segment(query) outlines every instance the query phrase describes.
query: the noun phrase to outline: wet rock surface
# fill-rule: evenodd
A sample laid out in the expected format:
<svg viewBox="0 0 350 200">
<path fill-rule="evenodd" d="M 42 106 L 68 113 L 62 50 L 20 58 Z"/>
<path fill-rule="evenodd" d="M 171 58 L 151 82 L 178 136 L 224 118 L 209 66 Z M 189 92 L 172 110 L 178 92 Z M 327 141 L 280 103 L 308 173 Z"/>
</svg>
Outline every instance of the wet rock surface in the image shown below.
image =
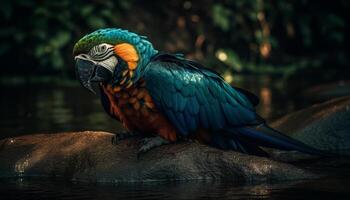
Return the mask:
<svg viewBox="0 0 350 200">
<path fill-rule="evenodd" d="M 281 162 L 287 159 L 275 157 L 278 161 L 260 157 L 251 156 L 232 151 L 223 151 L 193 142 L 183 142 L 176 144 L 162 146 L 148 152 L 137 159 L 138 144 L 136 139 L 125 140 L 116 145 L 111 142 L 113 135 L 106 132 L 97 132 L 87 131 L 81 132 L 31 135 L 5 139 L 0 141 L 0 177 L 34 176 L 49 177 L 62 177 L 69 180 L 100 182 L 129 182 L 175 180 L 227 180 L 237 182 L 260 182 L 294 180 L 318 178 L 323 175 L 311 172 L 308 167 L 302 167 L 297 164 L 298 156 L 292 159 L 293 164 Z M 296 112 L 286 116 L 272 124 L 275 128 L 309 144 L 315 147 L 336 152 L 349 153 L 350 138 L 349 140 L 350 97 L 343 97 Z M 318 159 L 314 162 L 310 162 L 309 165 L 317 165 L 323 161 Z M 328 162 L 335 166 L 343 162 Z M 295 152 L 288 152 L 287 157 L 293 156 Z"/>
<path fill-rule="evenodd" d="M 0 160 L 0 177 L 25 176 L 44 176 L 55 177 L 55 176 L 84 181 L 115 182 L 151 181 L 170 180 L 192 180 L 197 179 L 202 180 L 215 179 L 248 182 L 254 182 L 314 178 L 315 176 L 306 171 L 287 164 L 281 163 L 264 158 L 249 156 L 231 151 L 222 151 L 199 144 L 187 142 L 174 145 L 167 145 L 159 147 L 143 155 L 138 160 L 136 155 L 138 146 L 135 139 L 126 140 L 114 146 L 111 142 L 112 134 L 104 132 L 77 132 L 73 133 L 62 133 L 46 135 L 44 134 L 25 136 L 1 141 Z"/>
<path fill-rule="evenodd" d="M 341 97 L 350 95 L 350 81 L 348 80 L 342 80 L 336 82 L 326 83 L 318 85 L 308 88 L 305 90 L 301 92 L 301 97 L 308 100 L 309 101 L 314 102 L 318 102 L 332 99 L 333 98 Z"/>
<path fill-rule="evenodd" d="M 334 99 L 323 103 L 317 104 L 305 109 L 287 115 L 272 123 L 271 126 L 282 132 L 302 141 L 307 144 L 316 148 L 340 154 L 350 155 L 350 96 L 347 96 Z"/>
</svg>

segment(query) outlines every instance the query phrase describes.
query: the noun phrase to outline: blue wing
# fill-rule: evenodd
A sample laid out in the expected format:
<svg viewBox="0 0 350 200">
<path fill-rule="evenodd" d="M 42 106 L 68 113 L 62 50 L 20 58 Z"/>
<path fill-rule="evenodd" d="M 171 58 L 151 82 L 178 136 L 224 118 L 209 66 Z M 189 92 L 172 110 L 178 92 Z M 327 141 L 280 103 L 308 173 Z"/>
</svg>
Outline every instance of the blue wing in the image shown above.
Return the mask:
<svg viewBox="0 0 350 200">
<path fill-rule="evenodd" d="M 228 84 L 216 73 L 203 67 L 197 63 L 182 58 L 177 56 L 166 54 L 159 54 L 148 64 L 144 72 L 143 77 L 146 81 L 146 86 L 155 103 L 158 108 L 178 130 L 179 134 L 186 137 L 189 133 L 193 132 L 199 128 L 205 128 L 211 130 L 211 145 L 224 149 L 232 149 L 251 154 L 267 156 L 267 154 L 259 148 L 259 145 L 287 150 L 296 150 L 310 154 L 325 155 L 325 153 L 313 148 L 282 134 L 266 125 L 263 119 L 256 114 L 254 107 L 258 102 L 257 98 L 247 91 L 237 88 L 233 88 Z M 260 125 L 253 128 L 254 125 Z"/>
<path fill-rule="evenodd" d="M 215 131 L 235 127 L 261 124 L 262 120 L 255 112 L 254 106 L 246 96 L 228 84 L 216 73 L 202 67 L 198 64 L 185 59 L 167 54 L 163 54 L 155 58 L 146 68 L 143 76 L 146 81 L 146 86 L 157 106 L 176 127 L 181 135 L 186 136 L 191 132 L 196 130 L 200 127 L 209 129 Z"/>
</svg>

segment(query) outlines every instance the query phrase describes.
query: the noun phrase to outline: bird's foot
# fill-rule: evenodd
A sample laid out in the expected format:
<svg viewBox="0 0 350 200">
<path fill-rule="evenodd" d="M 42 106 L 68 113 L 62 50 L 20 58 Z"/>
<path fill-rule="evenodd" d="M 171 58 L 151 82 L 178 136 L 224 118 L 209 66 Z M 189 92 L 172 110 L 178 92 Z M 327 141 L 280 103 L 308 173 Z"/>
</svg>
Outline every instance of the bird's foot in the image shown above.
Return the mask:
<svg viewBox="0 0 350 200">
<path fill-rule="evenodd" d="M 138 158 L 143 154 L 154 148 L 165 144 L 169 144 L 170 142 L 167 140 L 159 136 L 154 136 L 156 137 L 150 137 L 144 138 L 140 140 L 140 145 L 141 145 L 138 151 L 137 156 Z"/>
<path fill-rule="evenodd" d="M 134 137 L 139 136 L 139 133 L 137 132 L 122 130 L 124 131 L 120 131 L 116 133 L 115 134 L 112 138 L 112 144 L 117 145 L 120 141 L 130 138 Z"/>
</svg>

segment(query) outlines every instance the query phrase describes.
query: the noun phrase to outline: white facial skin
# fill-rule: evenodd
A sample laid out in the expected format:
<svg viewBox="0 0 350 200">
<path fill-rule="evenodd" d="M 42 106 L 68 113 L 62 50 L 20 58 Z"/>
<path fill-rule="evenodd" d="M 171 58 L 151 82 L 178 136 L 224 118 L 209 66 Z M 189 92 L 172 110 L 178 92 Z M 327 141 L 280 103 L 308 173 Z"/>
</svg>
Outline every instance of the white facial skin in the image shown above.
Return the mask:
<svg viewBox="0 0 350 200">
<path fill-rule="evenodd" d="M 96 63 L 107 69 L 113 73 L 116 66 L 118 62 L 117 58 L 114 56 L 111 57 L 103 61 Z"/>
<path fill-rule="evenodd" d="M 97 65 L 99 65 L 105 68 L 113 73 L 118 62 L 114 52 L 114 46 L 106 43 L 103 43 L 93 47 L 89 52 L 88 54 L 79 54 L 79 55 L 75 57 L 75 59 L 80 58 L 78 59 L 88 60 L 92 62 Z"/>
</svg>

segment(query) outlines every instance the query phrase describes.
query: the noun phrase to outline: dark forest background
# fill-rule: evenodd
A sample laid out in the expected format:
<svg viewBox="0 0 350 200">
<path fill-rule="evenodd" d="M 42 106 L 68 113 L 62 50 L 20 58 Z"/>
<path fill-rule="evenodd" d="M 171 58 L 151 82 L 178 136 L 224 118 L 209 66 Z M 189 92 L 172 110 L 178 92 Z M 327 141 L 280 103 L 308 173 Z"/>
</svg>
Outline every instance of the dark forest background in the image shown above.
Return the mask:
<svg viewBox="0 0 350 200">
<path fill-rule="evenodd" d="M 133 0 L 121 0 L 117 1 L 109 0 L 77 0 L 73 1 L 65 0 L 56 1 L 46 0 L 2 0 L 0 8 L 0 20 L 1 24 L 0 37 L 0 58 L 2 62 L 1 77 L 27 77 L 31 76 L 42 77 L 51 76 L 70 79 L 74 77 L 74 65 L 72 57 L 72 49 L 75 42 L 84 35 L 99 28 L 112 27 L 123 28 L 147 36 L 158 50 L 170 52 L 183 53 L 189 58 L 194 59 L 222 73 L 264 74 L 286 76 L 295 76 L 299 74 L 317 76 L 321 76 L 327 79 L 338 79 L 348 76 L 349 60 L 349 28 L 348 24 L 350 5 L 349 0 L 328 1 L 296 0 L 292 1 L 270 0 L 226 0 L 222 1 L 206 0 L 195 1 Z"/>
</svg>

